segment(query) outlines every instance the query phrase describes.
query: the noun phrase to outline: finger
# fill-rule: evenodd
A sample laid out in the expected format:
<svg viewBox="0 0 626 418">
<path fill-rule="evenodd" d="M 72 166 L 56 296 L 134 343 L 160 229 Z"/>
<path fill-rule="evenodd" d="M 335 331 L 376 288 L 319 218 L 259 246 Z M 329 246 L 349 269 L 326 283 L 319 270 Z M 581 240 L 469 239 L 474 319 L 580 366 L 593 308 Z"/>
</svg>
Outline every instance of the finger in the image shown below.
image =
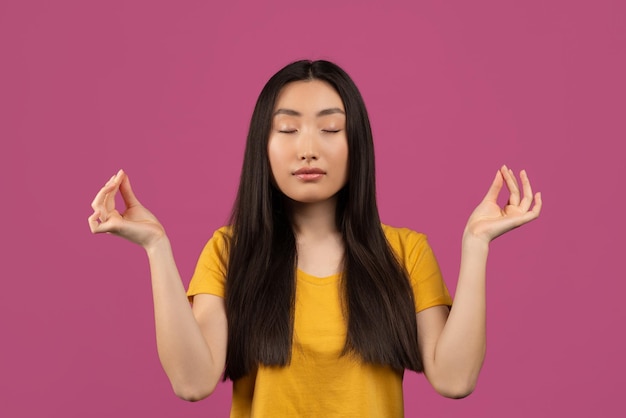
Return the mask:
<svg viewBox="0 0 626 418">
<path fill-rule="evenodd" d="M 120 169 L 114 177 L 112 183 L 114 186 L 113 190 L 105 197 L 105 204 L 108 211 L 111 211 L 115 209 L 115 197 L 119 189 L 124 176 L 123 175 L 123 171 Z"/>
<path fill-rule="evenodd" d="M 519 186 L 519 183 L 512 169 L 509 169 L 509 173 L 514 183 L 516 188 L 520 194 L 520 199 L 521 197 L 521 190 Z"/>
<path fill-rule="evenodd" d="M 91 204 L 91 205 L 94 210 L 98 210 L 103 205 L 107 195 L 116 188 L 114 184 L 107 183 L 96 195 L 94 199 Z"/>
<path fill-rule="evenodd" d="M 534 218 L 538 217 L 541 211 L 543 202 L 542 201 L 542 196 L 540 192 L 539 192 L 535 194 L 535 203 L 531 212 L 535 215 Z"/>
<path fill-rule="evenodd" d="M 510 194 L 508 202 L 509 205 L 518 206 L 520 202 L 520 193 L 518 185 L 514 175 L 512 171 L 505 166 L 503 166 L 502 171 L 505 182 Z"/>
<path fill-rule="evenodd" d="M 88 218 L 88 222 L 90 229 L 93 234 L 99 233 L 105 231 L 102 231 L 100 226 L 102 222 L 101 223 L 100 217 L 101 213 L 98 211 L 94 211 L 94 213 Z"/>
<path fill-rule="evenodd" d="M 93 214 L 88 217 L 88 222 L 90 229 L 91 232 L 95 234 L 99 223 L 97 219 L 99 215 L 97 212 L 94 212 Z"/>
<path fill-rule="evenodd" d="M 529 210 L 533 199 L 533 193 L 529 179 L 525 170 L 520 171 L 520 177 L 522 182 L 523 190 L 524 195 L 520 203 L 520 209 L 525 212 Z"/>
<path fill-rule="evenodd" d="M 90 229 L 93 234 L 104 233 L 110 233 L 117 234 L 125 221 L 121 217 L 110 214 L 107 219 L 103 219 L 104 217 L 102 213 L 98 211 L 94 211 L 94 212 L 88 219 Z"/>
<path fill-rule="evenodd" d="M 132 189 L 129 178 L 127 174 L 123 173 L 123 177 L 121 181 L 120 187 L 120 191 L 125 204 L 127 208 L 138 205 L 141 205 L 139 201 L 136 197 Z"/>
<path fill-rule="evenodd" d="M 500 170 L 498 170 L 494 179 L 488 191 L 483 200 L 493 201 L 497 201 L 497 198 L 499 194 L 503 184 L 503 178 Z"/>
<path fill-rule="evenodd" d="M 535 193 L 535 203 L 532 209 L 521 216 L 518 221 L 516 226 L 520 226 L 533 220 L 539 217 L 541 210 L 542 206 L 542 202 L 541 193 Z"/>
<path fill-rule="evenodd" d="M 92 202 L 92 207 L 103 199 L 105 195 L 111 191 L 114 187 L 114 179 L 116 178 L 117 174 L 115 174 L 110 178 L 100 190 L 97 194 Z"/>
<path fill-rule="evenodd" d="M 108 211 L 115 209 L 115 204 L 114 197 L 118 187 L 119 187 L 118 178 L 120 173 L 119 171 L 117 175 L 112 176 L 96 195 L 91 205 L 94 210 L 100 212 L 100 216 L 104 221 L 108 216 Z"/>
</svg>

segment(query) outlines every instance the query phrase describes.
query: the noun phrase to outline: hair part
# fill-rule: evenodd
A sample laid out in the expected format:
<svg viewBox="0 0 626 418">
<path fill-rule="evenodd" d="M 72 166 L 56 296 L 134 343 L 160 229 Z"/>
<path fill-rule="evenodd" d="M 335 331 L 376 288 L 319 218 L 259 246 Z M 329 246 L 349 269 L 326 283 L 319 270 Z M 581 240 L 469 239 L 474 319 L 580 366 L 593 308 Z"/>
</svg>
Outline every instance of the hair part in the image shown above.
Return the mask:
<svg viewBox="0 0 626 418">
<path fill-rule="evenodd" d="M 273 185 L 267 147 L 272 125 L 274 107 L 279 94 L 288 83 L 315 79 L 327 82 L 337 91 L 344 104 L 349 155 L 348 181 L 338 195 L 336 221 L 343 238 L 345 248 L 341 283 L 343 307 L 348 329 L 343 355 L 358 355 L 364 362 L 389 366 L 396 370 L 423 370 L 417 344 L 417 328 L 413 295 L 406 271 L 398 262 L 384 235 L 376 204 L 374 150 L 370 124 L 364 102 L 354 82 L 339 66 L 327 61 L 303 61 L 289 64 L 274 75 L 263 88 L 254 108 L 246 144 L 239 188 L 231 216 L 232 235 L 228 243 L 229 259 L 225 297 L 228 326 L 228 344 L 224 379 L 236 380 L 254 371 L 261 364 L 268 366 L 287 366 L 291 359 L 294 319 L 297 257 L 296 240 L 283 194 Z"/>
</svg>

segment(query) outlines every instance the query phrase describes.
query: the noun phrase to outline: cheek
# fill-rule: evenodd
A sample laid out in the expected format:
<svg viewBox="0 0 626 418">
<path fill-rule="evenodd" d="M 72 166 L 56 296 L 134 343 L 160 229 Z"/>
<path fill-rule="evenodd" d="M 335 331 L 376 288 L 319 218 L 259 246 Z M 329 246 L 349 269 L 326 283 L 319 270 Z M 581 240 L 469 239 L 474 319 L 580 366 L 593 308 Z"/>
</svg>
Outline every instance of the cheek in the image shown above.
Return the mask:
<svg viewBox="0 0 626 418">
<path fill-rule="evenodd" d="M 342 157 L 345 165 L 344 172 L 345 180 L 346 182 L 349 176 L 350 154 L 347 142 L 347 138 L 345 142 L 345 148 L 344 146 Z"/>
<path fill-rule="evenodd" d="M 347 141 L 343 141 L 340 146 L 338 146 L 334 153 L 336 163 L 343 164 L 347 167 L 348 166 L 349 156 L 349 151 L 347 143 Z"/>
<path fill-rule="evenodd" d="M 275 176 L 285 169 L 284 168 L 287 163 L 287 156 L 288 152 L 280 141 L 274 140 L 270 139 L 268 143 L 268 156 L 270 168 L 273 176 Z"/>
</svg>

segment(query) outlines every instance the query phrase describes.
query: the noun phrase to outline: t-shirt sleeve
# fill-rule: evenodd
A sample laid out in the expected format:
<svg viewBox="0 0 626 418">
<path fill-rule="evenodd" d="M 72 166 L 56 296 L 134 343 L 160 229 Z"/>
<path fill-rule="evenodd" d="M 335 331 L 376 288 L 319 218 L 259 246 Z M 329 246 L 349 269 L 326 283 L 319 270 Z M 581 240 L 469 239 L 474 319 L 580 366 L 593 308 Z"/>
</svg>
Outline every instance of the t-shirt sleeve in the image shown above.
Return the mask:
<svg viewBox="0 0 626 418">
<path fill-rule="evenodd" d="M 224 297 L 225 291 L 225 284 L 228 260 L 228 253 L 227 242 L 229 230 L 227 226 L 217 230 L 206 244 L 201 253 L 187 291 L 187 295 L 191 301 L 196 294 L 212 294 L 220 297 Z"/>
<path fill-rule="evenodd" d="M 444 281 L 437 261 L 425 235 L 405 228 L 396 229 L 396 234 L 387 234 L 389 242 L 398 255 L 406 270 L 413 290 L 416 313 L 431 307 L 441 305 L 452 306 L 452 300 Z"/>
</svg>

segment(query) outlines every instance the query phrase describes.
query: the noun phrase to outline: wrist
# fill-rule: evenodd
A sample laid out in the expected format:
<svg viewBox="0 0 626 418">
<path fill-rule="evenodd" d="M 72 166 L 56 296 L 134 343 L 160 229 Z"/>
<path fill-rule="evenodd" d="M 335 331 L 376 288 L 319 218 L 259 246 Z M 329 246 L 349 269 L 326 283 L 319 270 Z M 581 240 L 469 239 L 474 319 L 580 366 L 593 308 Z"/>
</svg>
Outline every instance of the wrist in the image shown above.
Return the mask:
<svg viewBox="0 0 626 418">
<path fill-rule="evenodd" d="M 149 258 L 164 251 L 171 251 L 171 247 L 169 239 L 164 232 L 160 236 L 154 239 L 148 244 L 143 247 Z"/>
<path fill-rule="evenodd" d="M 486 237 L 473 233 L 466 229 L 463 234 L 462 241 L 462 247 L 465 251 L 465 249 L 474 249 L 488 251 L 489 247 L 490 239 Z"/>
</svg>

